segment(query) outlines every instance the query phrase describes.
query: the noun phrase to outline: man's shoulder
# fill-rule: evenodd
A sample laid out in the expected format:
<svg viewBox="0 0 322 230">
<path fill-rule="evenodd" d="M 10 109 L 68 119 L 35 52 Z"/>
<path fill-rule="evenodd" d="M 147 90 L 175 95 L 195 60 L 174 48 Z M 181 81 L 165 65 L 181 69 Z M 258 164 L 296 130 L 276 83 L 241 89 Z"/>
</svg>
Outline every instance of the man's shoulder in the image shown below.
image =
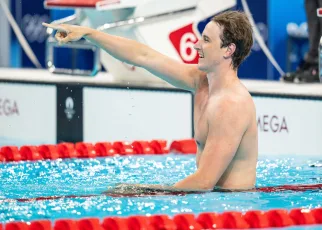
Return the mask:
<svg viewBox="0 0 322 230">
<path fill-rule="evenodd" d="M 210 102 L 211 106 L 218 108 L 224 108 L 228 107 L 228 108 L 244 106 L 245 104 L 250 102 L 250 98 L 246 93 L 242 92 L 243 93 L 239 92 L 229 91 L 228 90 L 219 93 L 210 97 L 209 104 Z"/>
<path fill-rule="evenodd" d="M 254 110 L 254 106 L 253 101 L 250 95 L 244 92 L 239 93 L 229 92 L 227 91 L 210 98 L 209 103 L 208 110 L 208 114 L 210 117 L 214 117 L 214 116 L 218 117 L 225 116 L 235 117 L 237 116 L 241 119 L 243 116 L 248 121 L 247 117 L 251 115 Z"/>
</svg>

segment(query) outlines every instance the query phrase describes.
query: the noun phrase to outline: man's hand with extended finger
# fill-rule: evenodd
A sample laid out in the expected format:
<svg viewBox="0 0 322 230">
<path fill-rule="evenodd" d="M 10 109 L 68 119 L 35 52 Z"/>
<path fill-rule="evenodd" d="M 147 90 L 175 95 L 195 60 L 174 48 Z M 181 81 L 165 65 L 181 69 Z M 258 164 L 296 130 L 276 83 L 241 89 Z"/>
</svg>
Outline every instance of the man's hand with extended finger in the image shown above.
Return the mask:
<svg viewBox="0 0 322 230">
<path fill-rule="evenodd" d="M 90 32 L 91 29 L 86 27 L 78 26 L 74 25 L 62 24 L 51 24 L 43 23 L 42 25 L 48 28 L 50 28 L 58 31 L 57 32 L 55 35 L 55 37 L 59 43 L 60 44 L 65 44 L 69 42 L 81 40 L 80 39 Z"/>
</svg>

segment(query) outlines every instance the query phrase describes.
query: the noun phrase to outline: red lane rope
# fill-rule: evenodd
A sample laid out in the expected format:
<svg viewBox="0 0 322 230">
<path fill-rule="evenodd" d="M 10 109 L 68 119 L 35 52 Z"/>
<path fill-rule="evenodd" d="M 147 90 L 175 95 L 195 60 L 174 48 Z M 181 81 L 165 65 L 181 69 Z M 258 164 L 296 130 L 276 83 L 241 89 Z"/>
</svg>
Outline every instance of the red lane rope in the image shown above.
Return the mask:
<svg viewBox="0 0 322 230">
<path fill-rule="evenodd" d="M 165 215 L 142 216 L 116 217 L 107 217 L 101 220 L 97 218 L 69 219 L 62 219 L 51 222 L 48 220 L 39 220 L 28 223 L 24 222 L 15 222 L 7 223 L 4 227 L 5 230 L 34 230 L 38 229 L 45 230 L 111 230 L 161 230 L 209 229 L 236 229 L 261 228 L 284 227 L 306 225 L 318 225 L 322 224 L 322 208 L 310 209 L 312 210 L 296 208 L 289 211 L 284 209 L 275 209 L 266 211 L 252 210 L 242 213 L 243 212 L 230 211 L 222 213 L 210 212 L 197 215 L 191 214 L 177 214 L 172 217 Z M 4 228 L 0 224 L 0 229 Z"/>
<path fill-rule="evenodd" d="M 296 191 L 296 192 L 314 190 L 322 190 L 322 184 L 300 184 L 298 185 L 288 185 L 274 186 L 257 188 L 256 191 L 267 192 L 273 192 L 290 191 Z"/>
<path fill-rule="evenodd" d="M 170 152 L 176 153 L 187 154 L 191 153 L 195 154 L 197 150 L 197 146 L 194 139 L 188 139 L 184 140 L 173 141 L 168 148 L 166 140 L 137 141 L 129 142 L 116 141 L 112 143 L 111 142 L 85 143 L 81 142 L 75 143 L 62 143 L 55 145 L 46 145 L 34 146 L 26 145 L 19 148 L 16 146 L 4 146 L 0 148 L 0 162 L 36 161 L 39 160 L 51 160 L 71 158 L 84 158 L 107 157 L 112 156 L 135 155 L 141 154 L 148 155 L 153 155 L 166 154 Z"/>
<path fill-rule="evenodd" d="M 192 192 L 170 191 L 155 191 L 151 189 L 146 191 L 146 193 L 135 194 L 135 193 L 106 193 L 100 194 L 78 195 L 71 195 L 53 196 L 49 196 L 30 198 L 20 198 L 4 199 L 0 200 L 0 203 L 7 202 L 30 202 L 46 200 L 71 199 L 69 198 L 87 198 L 103 196 L 118 197 L 133 197 L 156 196 L 163 196 L 172 195 L 183 196 L 189 194 L 199 194 L 204 192 Z M 291 185 L 273 186 L 256 188 L 252 190 L 244 191 L 241 192 L 261 192 L 268 193 L 275 192 L 292 191 L 296 192 L 311 191 L 322 191 L 322 184 L 310 184 L 308 185 Z M 219 190 L 213 192 L 223 192 L 226 190 Z M 227 192 L 239 192 L 237 191 L 231 191 L 231 190 Z"/>
</svg>

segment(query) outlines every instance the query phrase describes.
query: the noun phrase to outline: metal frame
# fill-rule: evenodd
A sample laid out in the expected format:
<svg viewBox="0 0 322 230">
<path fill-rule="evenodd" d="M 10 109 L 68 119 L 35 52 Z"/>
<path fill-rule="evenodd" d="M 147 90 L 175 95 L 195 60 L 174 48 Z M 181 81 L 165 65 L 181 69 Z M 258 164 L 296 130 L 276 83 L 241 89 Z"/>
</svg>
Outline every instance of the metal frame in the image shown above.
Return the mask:
<svg viewBox="0 0 322 230">
<path fill-rule="evenodd" d="M 98 27 L 97 30 L 102 31 L 109 29 L 118 28 L 118 27 L 127 26 L 131 26 L 140 24 L 147 23 L 158 20 L 160 20 L 164 17 L 173 16 L 178 14 L 182 14 L 196 9 L 196 7 L 191 7 L 185 9 L 171 12 L 160 14 L 152 16 L 142 17 L 131 18 L 131 19 L 119 21 L 116 22 L 103 24 L 103 25 Z"/>
<path fill-rule="evenodd" d="M 51 73 L 60 74 L 78 75 L 83 76 L 94 76 L 101 70 L 100 55 L 100 49 L 91 43 L 85 40 L 81 40 L 76 42 L 60 45 L 57 42 L 54 37 L 53 29 L 48 28 L 46 32 L 50 35 L 46 42 L 46 66 Z M 57 68 L 54 63 L 54 49 L 59 47 L 64 48 L 92 50 L 94 53 L 93 68 L 92 70 L 70 69 Z M 83 20 L 83 16 L 80 10 L 79 12 L 73 15 L 57 20 L 53 21 L 52 24 L 79 24 Z"/>
</svg>

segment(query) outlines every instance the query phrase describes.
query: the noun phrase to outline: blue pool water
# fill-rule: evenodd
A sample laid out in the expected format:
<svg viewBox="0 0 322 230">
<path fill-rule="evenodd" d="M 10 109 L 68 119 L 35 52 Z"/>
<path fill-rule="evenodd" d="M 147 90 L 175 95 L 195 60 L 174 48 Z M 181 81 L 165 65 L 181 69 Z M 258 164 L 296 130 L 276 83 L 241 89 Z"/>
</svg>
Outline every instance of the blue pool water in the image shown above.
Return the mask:
<svg viewBox="0 0 322 230">
<path fill-rule="evenodd" d="M 26 221 L 38 219 L 51 219 L 96 217 L 142 215 L 151 214 L 167 214 L 171 216 L 180 213 L 222 212 L 227 211 L 267 210 L 277 208 L 291 209 L 300 207 L 307 208 L 314 208 L 321 207 L 322 199 L 322 191 L 293 192 L 289 191 L 268 193 L 256 192 L 224 193 L 190 194 L 183 196 L 158 196 L 136 197 L 109 197 L 100 194 L 106 190 L 108 186 L 113 186 L 120 183 L 167 184 L 172 184 L 194 172 L 196 168 L 194 155 L 176 155 L 171 154 L 162 156 L 140 156 L 86 159 L 78 159 L 0 164 L 0 222 L 19 221 Z M 313 184 L 322 183 L 322 168 L 308 166 L 321 159 L 292 157 L 283 158 L 259 158 L 257 170 L 257 187 L 266 186 L 273 186 L 289 184 Z M 54 200 L 46 200 L 27 202 L 3 201 L 4 199 L 29 198 L 59 195 L 86 195 L 89 194 L 97 194 L 98 196 L 87 198 L 69 198 Z M 321 227 L 300 227 L 290 229 L 317 229 Z"/>
</svg>

